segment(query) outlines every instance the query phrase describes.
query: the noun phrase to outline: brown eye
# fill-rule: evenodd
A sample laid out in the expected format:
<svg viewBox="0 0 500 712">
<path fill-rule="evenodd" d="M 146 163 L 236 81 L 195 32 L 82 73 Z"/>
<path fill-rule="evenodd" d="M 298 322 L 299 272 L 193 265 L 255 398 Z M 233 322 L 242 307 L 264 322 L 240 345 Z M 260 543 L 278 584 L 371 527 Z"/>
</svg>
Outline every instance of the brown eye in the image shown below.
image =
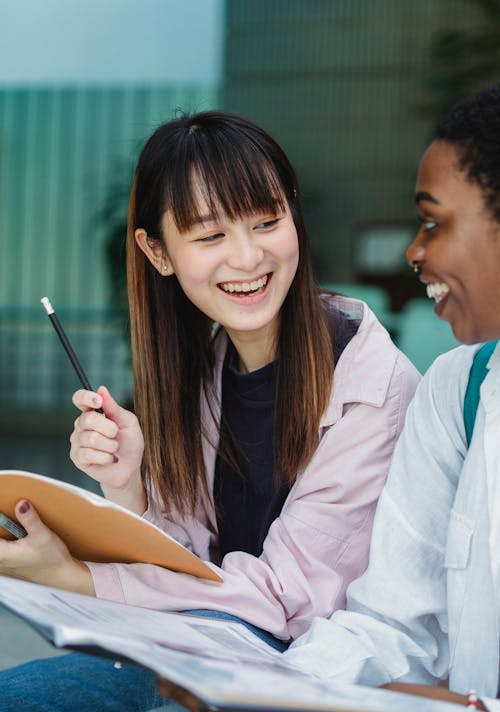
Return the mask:
<svg viewBox="0 0 500 712">
<path fill-rule="evenodd" d="M 431 219 L 427 219 L 420 216 L 418 216 L 418 221 L 427 231 L 431 231 L 433 229 L 437 226 L 437 222 Z"/>
<path fill-rule="evenodd" d="M 278 223 L 279 219 L 275 217 L 275 219 L 263 222 L 258 224 L 255 229 L 268 229 L 274 226 Z"/>
<path fill-rule="evenodd" d="M 208 243 L 213 242 L 220 238 L 224 236 L 224 234 L 222 233 L 215 233 L 217 234 L 210 235 L 199 239 L 195 241 L 200 242 L 204 242 Z"/>
</svg>

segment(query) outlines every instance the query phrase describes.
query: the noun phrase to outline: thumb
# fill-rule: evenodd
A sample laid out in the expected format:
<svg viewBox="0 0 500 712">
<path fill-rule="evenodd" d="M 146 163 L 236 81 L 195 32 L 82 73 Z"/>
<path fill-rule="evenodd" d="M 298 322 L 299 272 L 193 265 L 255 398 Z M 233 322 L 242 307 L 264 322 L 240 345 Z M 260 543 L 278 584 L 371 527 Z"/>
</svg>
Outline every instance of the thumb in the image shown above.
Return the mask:
<svg viewBox="0 0 500 712">
<path fill-rule="evenodd" d="M 127 427 L 135 423 L 135 416 L 129 411 L 120 406 L 111 395 L 105 386 L 101 386 L 96 390 L 102 398 L 102 408 L 106 417 L 115 422 L 118 427 L 121 428 Z"/>
<path fill-rule="evenodd" d="M 28 500 L 21 500 L 16 504 L 15 511 L 16 517 L 18 521 L 24 528 L 28 534 L 40 531 L 45 525 L 34 508 Z"/>
</svg>

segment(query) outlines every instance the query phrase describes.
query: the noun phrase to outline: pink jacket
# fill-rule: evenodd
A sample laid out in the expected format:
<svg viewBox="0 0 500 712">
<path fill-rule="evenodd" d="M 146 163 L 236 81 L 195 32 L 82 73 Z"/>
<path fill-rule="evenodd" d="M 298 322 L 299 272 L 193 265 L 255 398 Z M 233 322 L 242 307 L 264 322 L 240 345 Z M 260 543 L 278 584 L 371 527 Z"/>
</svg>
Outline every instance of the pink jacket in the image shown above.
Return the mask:
<svg viewBox="0 0 500 712">
<path fill-rule="evenodd" d="M 402 427 L 406 410 L 419 380 L 418 372 L 403 354 L 397 350 L 386 331 L 364 303 L 337 296 L 334 303 L 342 310 L 362 318 L 359 330 L 346 347 L 336 365 L 331 400 L 321 422 L 318 447 L 306 468 L 297 478 L 279 516 L 271 525 L 260 557 L 237 551 L 227 554 L 218 567 L 217 528 L 213 504 L 204 498 L 195 516 L 168 522 L 152 500 L 144 516 L 209 563 L 225 580 L 217 584 L 147 564 L 89 564 L 98 597 L 157 609 L 180 610 L 203 608 L 225 611 L 240 617 L 282 639 L 296 638 L 306 630 L 314 616 L 329 617 L 336 609 L 344 607 L 346 586 L 367 567 L 369 543 L 375 507 L 389 468 L 395 444 Z M 213 484 L 217 439 L 217 425 L 213 424 L 204 445 L 210 492 Z M 222 365 L 225 349 L 224 339 L 219 339 L 216 380 L 217 391 L 220 395 Z"/>
</svg>

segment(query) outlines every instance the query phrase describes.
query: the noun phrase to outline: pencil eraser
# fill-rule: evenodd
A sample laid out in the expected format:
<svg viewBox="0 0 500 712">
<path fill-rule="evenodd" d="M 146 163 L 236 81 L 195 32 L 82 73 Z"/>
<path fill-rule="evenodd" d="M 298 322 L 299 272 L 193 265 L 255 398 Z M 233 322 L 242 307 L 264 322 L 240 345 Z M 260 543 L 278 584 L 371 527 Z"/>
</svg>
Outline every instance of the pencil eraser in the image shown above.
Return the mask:
<svg viewBox="0 0 500 712">
<path fill-rule="evenodd" d="M 40 300 L 48 315 L 53 314 L 54 310 L 49 299 L 46 297 L 44 297 Z"/>
</svg>

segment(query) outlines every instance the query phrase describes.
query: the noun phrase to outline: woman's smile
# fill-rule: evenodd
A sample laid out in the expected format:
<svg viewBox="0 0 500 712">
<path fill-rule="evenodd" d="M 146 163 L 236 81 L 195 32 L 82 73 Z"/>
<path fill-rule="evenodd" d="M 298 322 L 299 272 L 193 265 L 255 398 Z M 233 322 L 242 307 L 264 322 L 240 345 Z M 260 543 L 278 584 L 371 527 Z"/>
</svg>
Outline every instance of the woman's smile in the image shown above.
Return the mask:
<svg viewBox="0 0 500 712">
<path fill-rule="evenodd" d="M 232 281 L 222 282 L 217 285 L 222 291 L 231 296 L 237 297 L 239 299 L 256 295 L 264 292 L 273 274 L 269 273 L 255 279 L 250 278 L 246 281 Z"/>
</svg>

